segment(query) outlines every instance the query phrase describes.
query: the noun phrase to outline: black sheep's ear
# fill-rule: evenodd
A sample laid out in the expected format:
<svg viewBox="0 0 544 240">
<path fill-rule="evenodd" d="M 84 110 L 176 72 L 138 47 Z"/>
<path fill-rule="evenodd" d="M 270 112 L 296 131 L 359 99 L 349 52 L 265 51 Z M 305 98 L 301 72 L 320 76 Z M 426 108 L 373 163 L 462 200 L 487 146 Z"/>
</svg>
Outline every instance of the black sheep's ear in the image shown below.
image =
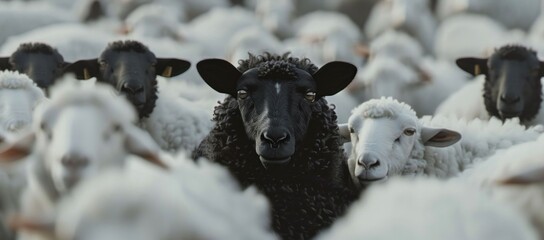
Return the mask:
<svg viewBox="0 0 544 240">
<path fill-rule="evenodd" d="M 338 61 L 334 61 L 326 64 L 320 68 L 317 72 L 313 74 L 313 77 L 316 82 L 317 86 L 317 95 L 322 96 L 330 96 L 335 94 L 342 90 L 351 83 L 355 76 L 357 72 L 357 68 L 352 64 L 345 62 Z"/>
<path fill-rule="evenodd" d="M 456 65 L 464 71 L 474 76 L 476 76 L 482 74 L 487 75 L 488 71 L 487 63 L 488 59 L 486 58 L 478 58 L 469 57 L 465 58 L 460 58 L 456 60 Z"/>
<path fill-rule="evenodd" d="M 4 57 L 0 58 L 0 70 L 8 70 L 12 68 L 12 67 L 9 61 L 10 57 Z"/>
<path fill-rule="evenodd" d="M 242 73 L 228 61 L 221 59 L 206 59 L 199 62 L 196 66 L 198 71 L 200 75 L 203 79 L 211 88 L 220 93 L 231 94 L 229 95 L 236 96 L 236 84 Z"/>
<path fill-rule="evenodd" d="M 190 68 L 191 64 L 190 62 L 184 60 L 172 58 L 157 58 L 157 63 L 155 68 L 157 75 L 168 78 L 176 76 L 181 74 L 188 70 Z"/>
<path fill-rule="evenodd" d="M 97 77 L 100 73 L 98 60 L 96 59 L 89 59 L 87 60 L 80 60 L 68 65 L 64 69 L 64 73 L 74 73 L 77 79 L 82 80 L 87 80 L 93 77 Z"/>
</svg>

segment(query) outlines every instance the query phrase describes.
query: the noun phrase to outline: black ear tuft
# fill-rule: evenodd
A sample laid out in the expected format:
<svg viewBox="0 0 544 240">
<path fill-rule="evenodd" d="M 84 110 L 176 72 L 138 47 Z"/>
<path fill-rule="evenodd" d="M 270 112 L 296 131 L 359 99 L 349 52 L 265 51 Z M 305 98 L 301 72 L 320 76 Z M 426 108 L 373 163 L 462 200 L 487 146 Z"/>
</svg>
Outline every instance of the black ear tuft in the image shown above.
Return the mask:
<svg viewBox="0 0 544 240">
<path fill-rule="evenodd" d="M 93 77 L 97 77 L 100 73 L 98 60 L 96 59 L 89 59 L 87 60 L 80 60 L 68 65 L 64 68 L 64 73 L 73 73 L 75 74 L 77 79 L 82 80 L 87 80 Z"/>
<path fill-rule="evenodd" d="M 334 61 L 326 64 L 319 69 L 313 76 L 316 82 L 317 86 L 317 95 L 322 96 L 329 96 L 333 95 L 337 93 L 349 85 L 354 78 L 357 72 L 357 68 L 352 64 L 345 62 L 338 61 Z"/>
<path fill-rule="evenodd" d="M 178 59 L 174 58 L 157 58 L 156 73 L 157 75 L 165 77 L 173 77 L 179 75 L 183 73 L 189 69 L 191 65 L 191 63 L 185 60 Z"/>
<path fill-rule="evenodd" d="M 474 76 L 475 76 L 482 74 L 487 75 L 488 71 L 487 63 L 488 59 L 486 58 L 476 58 L 469 57 L 465 58 L 460 58 L 456 60 L 456 65 L 464 71 Z"/>
<path fill-rule="evenodd" d="M 232 64 L 225 60 L 221 59 L 205 59 L 196 64 L 197 68 L 200 75 L 207 84 L 216 91 L 222 93 L 229 94 L 235 97 L 236 93 L 236 84 L 238 80 L 242 74 Z"/>
<path fill-rule="evenodd" d="M 12 67 L 9 61 L 10 57 L 4 57 L 0 58 L 0 70 L 8 70 L 12 68 Z"/>
</svg>

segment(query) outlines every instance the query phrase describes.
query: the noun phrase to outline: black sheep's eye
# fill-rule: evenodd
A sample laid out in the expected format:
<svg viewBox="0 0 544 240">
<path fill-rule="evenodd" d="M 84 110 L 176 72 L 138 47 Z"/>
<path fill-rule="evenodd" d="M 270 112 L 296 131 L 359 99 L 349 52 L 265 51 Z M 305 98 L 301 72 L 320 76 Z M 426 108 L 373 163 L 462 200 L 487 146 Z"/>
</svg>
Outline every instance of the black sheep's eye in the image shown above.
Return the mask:
<svg viewBox="0 0 544 240">
<path fill-rule="evenodd" d="M 405 129 L 403 133 L 408 136 L 411 136 L 415 134 L 416 130 L 412 128 L 409 128 Z"/>
<path fill-rule="evenodd" d="M 238 98 L 241 99 L 246 99 L 248 96 L 248 94 L 246 90 L 238 90 L 237 95 Z"/>
<path fill-rule="evenodd" d="M 314 92 L 308 91 L 310 92 L 306 92 L 305 96 L 306 97 L 304 98 L 310 102 L 314 102 L 316 97 L 316 93 Z"/>
</svg>

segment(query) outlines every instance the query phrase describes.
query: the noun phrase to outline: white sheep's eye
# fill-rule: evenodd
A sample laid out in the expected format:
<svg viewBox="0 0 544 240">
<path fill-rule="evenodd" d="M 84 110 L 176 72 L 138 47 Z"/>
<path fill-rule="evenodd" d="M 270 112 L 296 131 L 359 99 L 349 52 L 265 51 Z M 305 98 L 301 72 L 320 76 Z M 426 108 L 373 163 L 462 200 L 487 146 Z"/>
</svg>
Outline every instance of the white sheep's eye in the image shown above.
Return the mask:
<svg viewBox="0 0 544 240">
<path fill-rule="evenodd" d="M 314 92 L 309 91 L 309 93 L 308 91 L 305 95 L 305 99 L 311 102 L 314 102 L 316 97 L 316 93 Z"/>
<path fill-rule="evenodd" d="M 415 134 L 416 130 L 412 128 L 409 128 L 404 130 L 404 134 L 408 136 L 411 136 Z"/>
<path fill-rule="evenodd" d="M 354 129 L 350 127 L 349 129 L 350 133 L 354 133 L 355 132 Z"/>
<path fill-rule="evenodd" d="M 238 90 L 237 95 L 238 98 L 241 99 L 246 99 L 248 96 L 248 94 L 246 90 Z"/>
</svg>

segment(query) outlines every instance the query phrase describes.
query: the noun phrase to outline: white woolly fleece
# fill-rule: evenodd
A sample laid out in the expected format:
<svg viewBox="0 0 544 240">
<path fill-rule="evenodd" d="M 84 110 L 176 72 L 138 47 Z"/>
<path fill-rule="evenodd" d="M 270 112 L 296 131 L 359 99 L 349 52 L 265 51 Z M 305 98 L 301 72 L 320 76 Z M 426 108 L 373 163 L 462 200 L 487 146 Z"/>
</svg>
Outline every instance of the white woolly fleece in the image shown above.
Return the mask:
<svg viewBox="0 0 544 240">
<path fill-rule="evenodd" d="M 203 159 L 196 163 L 186 157 L 179 157 L 174 161 L 178 163 L 170 173 L 154 170 L 143 163 L 132 162 L 128 169 L 108 172 L 97 178 L 84 183 L 74 192 L 73 196 L 61 203 L 57 219 L 56 230 L 58 235 L 79 239 L 102 239 L 106 240 L 121 239 L 155 239 L 160 240 L 183 239 L 259 239 L 270 240 L 278 238 L 270 231 L 269 205 L 265 197 L 252 188 L 242 191 L 235 181 L 224 167 L 210 163 Z"/>
<path fill-rule="evenodd" d="M 438 180 L 428 179 L 402 179 L 398 178 L 390 181 L 383 185 L 375 185 L 368 189 L 360 200 L 352 205 L 346 216 L 335 223 L 332 228 L 317 237 L 318 240 L 341 239 L 345 240 L 366 239 L 380 240 L 413 239 L 470 240 L 493 239 L 507 240 L 512 239 L 538 239 L 537 234 L 527 221 L 507 204 L 494 201 L 480 191 L 462 184 L 446 183 Z"/>
<path fill-rule="evenodd" d="M 462 173 L 458 178 L 452 179 L 452 181 L 459 181 L 467 183 L 472 186 L 476 186 L 486 191 L 493 198 L 503 203 L 514 207 L 522 212 L 528 220 L 530 220 L 539 231 L 541 238 L 544 237 L 544 216 L 543 212 L 544 206 L 544 182 L 537 182 L 525 184 L 511 185 L 503 185 L 497 182 L 527 171 L 544 167 L 544 161 L 542 157 L 544 154 L 544 136 L 540 136 L 537 140 L 517 145 L 510 148 L 498 151 L 484 162 L 478 164 Z"/>
<path fill-rule="evenodd" d="M 210 115 L 210 110 L 201 109 L 198 105 L 179 96 L 175 96 L 167 91 L 163 92 L 159 90 L 160 93 L 153 111 L 148 118 L 141 119 L 139 125 L 149 133 L 162 149 L 174 153 L 181 150 L 191 151 L 196 148 L 213 127 Z"/>
</svg>

